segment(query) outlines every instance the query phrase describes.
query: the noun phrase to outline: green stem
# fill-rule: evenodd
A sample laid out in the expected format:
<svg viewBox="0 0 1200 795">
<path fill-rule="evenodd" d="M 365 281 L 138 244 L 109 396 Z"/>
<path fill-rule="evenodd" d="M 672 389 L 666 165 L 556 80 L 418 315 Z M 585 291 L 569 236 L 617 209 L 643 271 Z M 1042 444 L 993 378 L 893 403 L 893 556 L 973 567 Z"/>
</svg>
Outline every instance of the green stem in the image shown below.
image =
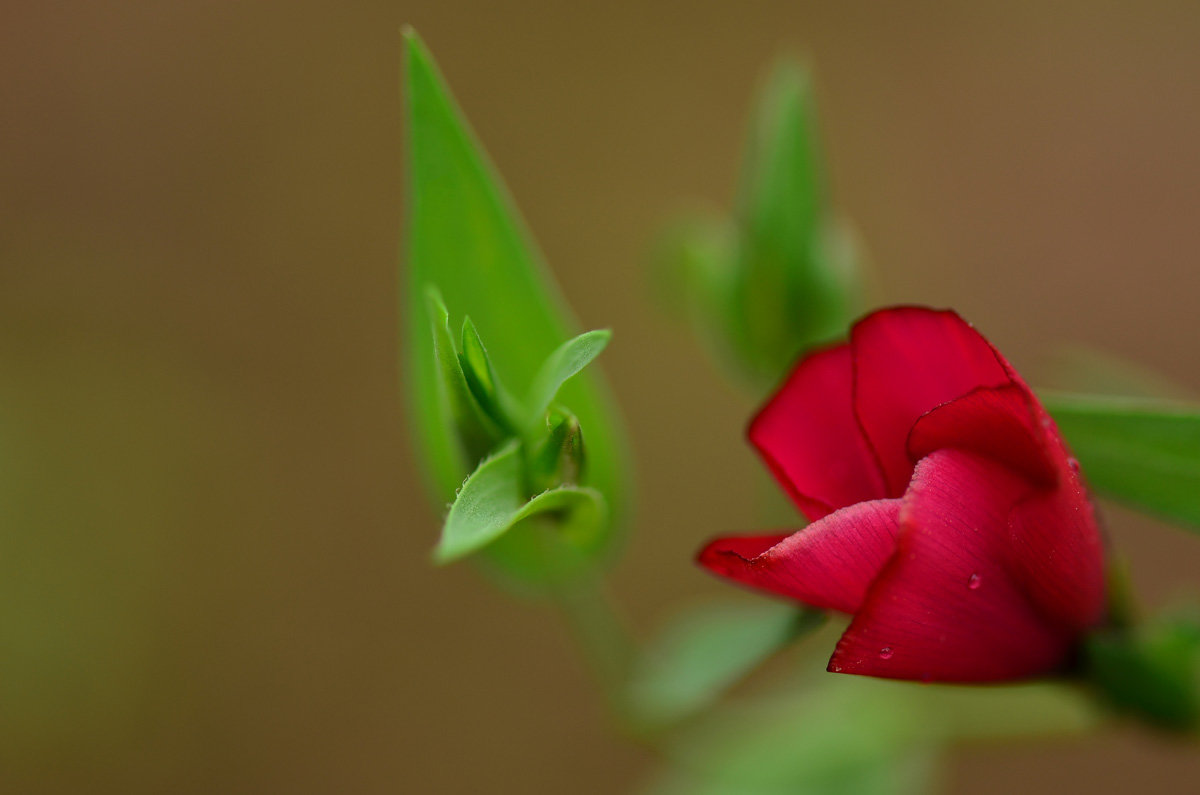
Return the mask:
<svg viewBox="0 0 1200 795">
<path fill-rule="evenodd" d="M 580 575 L 556 589 L 557 604 L 588 666 L 605 693 L 609 705 L 618 720 L 623 721 L 627 715 L 626 692 L 631 668 L 635 654 L 634 644 L 626 624 L 600 575 L 592 572 Z"/>
</svg>

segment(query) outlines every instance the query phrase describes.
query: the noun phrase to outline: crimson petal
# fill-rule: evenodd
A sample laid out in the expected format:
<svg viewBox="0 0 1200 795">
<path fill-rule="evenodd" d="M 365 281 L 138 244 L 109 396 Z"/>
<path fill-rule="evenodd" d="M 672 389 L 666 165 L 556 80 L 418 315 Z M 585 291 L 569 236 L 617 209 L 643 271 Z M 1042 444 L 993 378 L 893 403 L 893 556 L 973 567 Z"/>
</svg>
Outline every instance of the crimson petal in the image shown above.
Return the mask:
<svg viewBox="0 0 1200 795">
<path fill-rule="evenodd" d="M 893 678 L 932 681 L 996 681 L 1046 673 L 1063 665 L 1081 626 L 1064 626 L 1042 606 L 1043 590 L 1022 560 L 1034 551 L 1025 544 L 1038 544 L 1058 531 L 1058 523 L 1071 508 L 1069 491 L 1040 489 L 1009 468 L 989 458 L 965 451 L 948 449 L 934 452 L 919 463 L 904 501 L 897 552 L 874 583 L 830 660 L 829 671 Z M 1062 557 L 1047 565 L 1057 570 L 1077 565 L 1076 560 Z M 1098 615 L 1099 593 L 1087 595 L 1092 617 Z M 1057 576 L 1049 569 L 1039 575 Z"/>
<path fill-rule="evenodd" d="M 792 598 L 815 607 L 852 613 L 859 609 L 869 588 L 895 550 L 901 500 L 877 500 L 859 503 L 835 512 L 789 536 L 723 537 L 710 543 L 699 553 L 698 562 L 712 572 L 751 587 Z"/>
<path fill-rule="evenodd" d="M 1030 476 L 1043 485 L 1052 486 L 1058 481 L 1059 475 L 1051 439 L 1037 414 L 1033 397 L 1021 386 L 1010 384 L 997 388 L 985 387 L 976 389 L 962 396 L 931 410 L 919 418 L 909 433 L 907 447 L 911 461 L 916 461 L 938 449 L 952 447 L 984 454 Z"/>
<path fill-rule="evenodd" d="M 909 432 L 920 416 L 979 387 L 999 387 L 1012 383 L 1009 366 L 979 333 L 953 311 L 915 307 L 899 307 L 878 311 L 861 320 L 852 331 L 854 411 L 883 469 L 891 496 L 901 496 L 912 475 L 913 465 L 906 448 Z"/>
<path fill-rule="evenodd" d="M 810 354 L 799 363 L 773 397 L 752 420 L 747 433 L 750 442 L 759 452 L 777 479 L 809 520 L 816 520 L 844 506 L 886 496 L 883 478 L 853 413 L 851 352 L 848 344 Z"/>
</svg>

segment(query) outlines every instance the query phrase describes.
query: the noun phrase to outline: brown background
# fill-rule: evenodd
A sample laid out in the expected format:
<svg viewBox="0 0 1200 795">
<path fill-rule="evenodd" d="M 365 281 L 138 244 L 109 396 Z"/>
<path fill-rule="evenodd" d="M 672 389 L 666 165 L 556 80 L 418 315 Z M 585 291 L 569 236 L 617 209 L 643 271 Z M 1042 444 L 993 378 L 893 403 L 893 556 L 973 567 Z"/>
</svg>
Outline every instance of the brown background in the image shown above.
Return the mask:
<svg viewBox="0 0 1200 795">
<path fill-rule="evenodd" d="M 670 604 L 723 590 L 691 569 L 689 554 L 703 537 L 752 522 L 761 480 L 739 433 L 750 406 L 650 299 L 644 253 L 655 226 L 687 200 L 728 205 L 750 90 L 773 54 L 788 47 L 808 54 L 816 80 L 836 199 L 867 240 L 882 298 L 957 306 L 1032 374 L 1052 343 L 1080 342 L 1152 365 L 1188 388 L 1200 389 L 1195 312 L 1200 252 L 1200 7 L 1191 2 L 895 4 L 564 2 L 5 3 L 0 28 L 0 792 L 619 792 L 641 779 L 653 761 L 610 738 L 571 645 L 545 610 L 499 595 L 465 566 L 433 571 L 426 563 L 436 520 L 420 493 L 398 405 L 396 255 L 401 209 L 400 25 L 419 28 L 510 185 L 585 327 L 613 326 L 618 336 L 603 361 L 635 439 L 640 497 L 637 527 L 615 585 L 643 630 Z M 966 751 L 956 755 L 948 778 L 957 793 L 1192 791 L 1200 754 L 1124 729 L 1087 742 Z M 1119 510 L 1108 518 L 1152 604 L 1196 586 L 1200 541 Z"/>
</svg>

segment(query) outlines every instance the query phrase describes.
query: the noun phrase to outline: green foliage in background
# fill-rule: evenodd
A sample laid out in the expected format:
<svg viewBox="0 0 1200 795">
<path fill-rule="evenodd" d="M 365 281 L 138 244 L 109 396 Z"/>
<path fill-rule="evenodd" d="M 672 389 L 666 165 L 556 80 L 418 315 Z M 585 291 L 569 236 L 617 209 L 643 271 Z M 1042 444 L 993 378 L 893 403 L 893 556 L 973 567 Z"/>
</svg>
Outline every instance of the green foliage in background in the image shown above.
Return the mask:
<svg viewBox="0 0 1200 795">
<path fill-rule="evenodd" d="M 1200 406 L 1158 400 L 1058 393 L 1043 393 L 1043 400 L 1078 459 L 1089 484 L 1097 491 L 1195 529 L 1200 529 Z"/>
<path fill-rule="evenodd" d="M 1163 728 L 1194 732 L 1200 729 L 1200 615 L 1193 610 L 1190 614 L 1163 616 L 1135 627 L 1121 627 L 1099 633 L 1089 638 L 1086 649 L 1085 666 L 1089 682 L 1111 706 L 1120 711 L 1133 714 Z"/>
<path fill-rule="evenodd" d="M 710 603 L 698 605 L 675 617 L 660 635 L 644 648 L 631 680 L 629 695 L 632 716 L 642 729 L 653 730 L 663 728 L 692 716 L 713 705 L 724 692 L 775 653 L 821 625 L 825 617 L 823 612 L 767 600 L 759 600 L 747 603 Z"/>
<path fill-rule="evenodd" d="M 454 500 L 436 557 L 444 562 L 486 548 L 491 563 L 524 580 L 543 580 L 566 561 L 591 563 L 607 545 L 626 508 L 628 466 L 619 424 L 602 384 L 594 371 L 581 371 L 609 340 L 605 330 L 572 337 L 573 321 L 501 183 L 471 133 L 421 40 L 411 31 L 406 33 L 407 175 L 407 276 L 403 310 L 407 402 L 423 468 L 439 505 Z M 451 330 L 451 310 L 465 318 L 457 344 Z"/>
<path fill-rule="evenodd" d="M 905 795 L 937 791 L 937 762 L 950 745 L 966 741 L 1002 741 L 1077 735 L 1095 728 L 1099 713 L 1081 692 L 1047 683 L 992 687 L 935 688 L 856 677 L 835 677 L 813 671 L 786 686 L 731 703 L 681 733 L 664 748 L 671 766 L 646 787 L 646 795 L 726 795 L 733 792 L 742 795 Z"/>
<path fill-rule="evenodd" d="M 775 383 L 798 356 L 812 347 L 844 335 L 850 321 L 861 309 L 856 250 L 847 228 L 831 213 L 818 144 L 817 124 L 809 76 L 799 64 L 781 60 L 760 95 L 750 125 L 737 204 L 732 219 L 694 218 L 681 221 L 664 235 L 658 257 L 668 275 L 669 291 L 678 296 L 700 330 L 749 382 L 760 388 Z"/>
</svg>

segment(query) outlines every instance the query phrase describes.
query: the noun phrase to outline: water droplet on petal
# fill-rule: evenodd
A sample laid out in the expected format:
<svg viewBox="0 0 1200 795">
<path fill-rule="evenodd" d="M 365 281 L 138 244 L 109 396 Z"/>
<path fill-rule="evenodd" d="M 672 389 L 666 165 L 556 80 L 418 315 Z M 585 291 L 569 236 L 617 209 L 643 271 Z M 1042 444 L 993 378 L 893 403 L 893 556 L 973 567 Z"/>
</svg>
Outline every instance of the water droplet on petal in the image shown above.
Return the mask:
<svg viewBox="0 0 1200 795">
<path fill-rule="evenodd" d="M 981 584 L 981 578 L 979 574 L 973 572 L 967 580 L 967 587 L 971 590 L 977 590 Z"/>
<path fill-rule="evenodd" d="M 1074 472 L 1079 473 L 1081 469 L 1079 461 L 1075 457 L 1070 457 L 1066 460 L 1068 465 Z"/>
<path fill-rule="evenodd" d="M 885 647 L 880 650 L 879 654 L 880 658 L 885 660 L 889 659 L 893 656 L 894 652 L 891 647 Z"/>
</svg>

